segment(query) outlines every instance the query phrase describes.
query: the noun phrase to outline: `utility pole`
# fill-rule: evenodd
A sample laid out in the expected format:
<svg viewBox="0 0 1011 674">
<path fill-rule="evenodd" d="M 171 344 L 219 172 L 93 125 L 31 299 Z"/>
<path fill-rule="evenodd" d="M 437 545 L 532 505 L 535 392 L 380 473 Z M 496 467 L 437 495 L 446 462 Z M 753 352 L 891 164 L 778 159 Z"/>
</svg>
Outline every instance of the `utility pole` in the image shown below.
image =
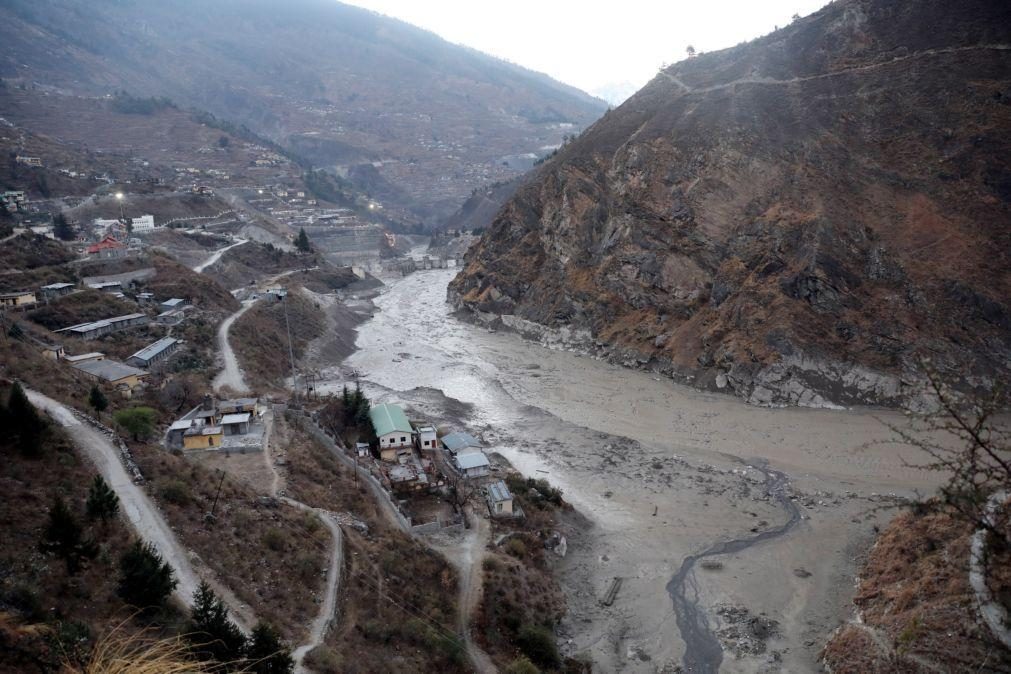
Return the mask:
<svg viewBox="0 0 1011 674">
<path fill-rule="evenodd" d="M 219 471 L 221 475 L 212 506 L 212 510 L 210 512 L 210 517 L 212 521 L 213 521 L 216 504 L 218 500 L 225 476 L 224 471 Z"/>
<path fill-rule="evenodd" d="M 282 302 L 284 310 L 289 347 L 289 353 L 291 365 L 292 377 L 292 391 L 296 404 L 297 402 L 298 395 L 297 382 L 297 376 L 294 359 L 291 332 L 286 301 L 287 295 L 287 290 L 284 290 L 284 294 L 282 297 Z"/>
</svg>

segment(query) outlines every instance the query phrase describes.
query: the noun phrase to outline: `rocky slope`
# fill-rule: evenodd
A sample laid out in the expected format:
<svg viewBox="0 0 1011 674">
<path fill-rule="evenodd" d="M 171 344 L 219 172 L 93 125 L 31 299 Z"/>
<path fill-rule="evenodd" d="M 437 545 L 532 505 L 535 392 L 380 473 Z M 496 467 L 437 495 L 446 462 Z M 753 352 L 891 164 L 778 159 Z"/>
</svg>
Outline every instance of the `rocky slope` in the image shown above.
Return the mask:
<svg viewBox="0 0 1011 674">
<path fill-rule="evenodd" d="M 66 92 L 101 96 L 122 88 L 137 96 L 168 96 L 178 103 L 210 111 L 221 118 L 242 124 L 301 153 L 315 164 L 349 175 L 362 174 L 377 199 L 411 204 L 421 217 L 447 216 L 476 186 L 515 175 L 499 159 L 559 142 L 563 134 L 585 127 L 604 111 L 606 103 L 548 77 L 443 40 L 433 34 L 373 12 L 329 0 L 233 0 L 160 2 L 153 0 L 11 0 L 0 5 L 0 77 L 19 83 L 37 83 Z"/>
<path fill-rule="evenodd" d="M 521 330 L 686 378 L 703 387 L 726 388 L 758 404 L 898 403 L 912 392 L 920 356 L 970 385 L 1008 374 L 1011 357 L 1011 264 L 1011 4 L 977 0 L 952 5 L 936 0 L 840 0 L 782 30 L 746 44 L 675 64 L 565 147 L 507 202 L 450 287 L 451 300 L 487 319 L 496 316 Z"/>
</svg>

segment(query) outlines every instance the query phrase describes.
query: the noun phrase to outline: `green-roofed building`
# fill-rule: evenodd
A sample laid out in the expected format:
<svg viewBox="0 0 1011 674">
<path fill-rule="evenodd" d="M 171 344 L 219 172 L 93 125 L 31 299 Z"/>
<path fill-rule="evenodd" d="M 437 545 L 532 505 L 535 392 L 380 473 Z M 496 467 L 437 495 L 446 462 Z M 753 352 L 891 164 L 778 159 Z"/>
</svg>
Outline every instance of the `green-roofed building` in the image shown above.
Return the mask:
<svg viewBox="0 0 1011 674">
<path fill-rule="evenodd" d="M 390 461 L 396 461 L 399 454 L 411 453 L 413 445 L 413 429 L 403 409 L 397 405 L 387 403 L 372 407 L 370 411 L 370 419 L 379 441 L 380 455 L 383 460 Z"/>
</svg>

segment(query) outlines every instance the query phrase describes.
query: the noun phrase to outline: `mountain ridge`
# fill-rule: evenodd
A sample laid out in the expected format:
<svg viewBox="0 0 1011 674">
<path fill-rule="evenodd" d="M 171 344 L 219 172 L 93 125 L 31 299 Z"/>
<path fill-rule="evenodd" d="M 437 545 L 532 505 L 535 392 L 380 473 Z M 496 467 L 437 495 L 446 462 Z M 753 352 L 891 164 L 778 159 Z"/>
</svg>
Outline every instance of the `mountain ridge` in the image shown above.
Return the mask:
<svg viewBox="0 0 1011 674">
<path fill-rule="evenodd" d="M 467 266 L 450 286 L 451 300 L 490 321 L 495 315 L 529 333 L 686 379 L 704 388 L 727 389 L 757 404 L 897 404 L 915 394 L 920 358 L 928 356 L 972 387 L 1008 371 L 1011 322 L 1002 299 L 1011 295 L 1008 258 L 1009 186 L 1006 137 L 1011 129 L 1009 8 L 999 2 L 967 2 L 955 11 L 934 0 L 905 4 L 884 0 L 843 0 L 762 39 L 674 64 L 564 148 L 528 179 L 467 257 Z"/>
<path fill-rule="evenodd" d="M 208 3 L 185 0 L 170 2 L 95 0 L 13 0 L 0 9 L 0 37 L 7 46 L 0 58 L 0 78 L 50 86 L 78 94 L 107 94 L 120 89 L 141 96 L 163 96 L 243 125 L 288 147 L 317 143 L 315 162 L 342 175 L 358 165 L 374 163 L 387 182 L 403 184 L 403 192 L 377 193 L 373 197 L 411 204 L 422 219 L 448 215 L 476 186 L 515 176 L 498 158 L 559 142 L 563 134 L 591 123 L 607 105 L 576 88 L 469 48 L 454 45 L 429 32 L 361 8 L 320 0 L 299 0 L 280 9 L 275 2 L 224 0 Z"/>
</svg>

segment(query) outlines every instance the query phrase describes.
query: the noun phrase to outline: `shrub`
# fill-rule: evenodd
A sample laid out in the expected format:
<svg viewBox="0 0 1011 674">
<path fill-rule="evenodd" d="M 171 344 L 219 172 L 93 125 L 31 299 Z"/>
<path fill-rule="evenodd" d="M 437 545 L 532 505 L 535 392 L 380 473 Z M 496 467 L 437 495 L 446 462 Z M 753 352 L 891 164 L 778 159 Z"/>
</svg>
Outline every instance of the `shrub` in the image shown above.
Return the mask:
<svg viewBox="0 0 1011 674">
<path fill-rule="evenodd" d="M 540 674 L 539 668 L 532 663 L 526 656 L 521 656 L 510 663 L 504 670 L 505 674 Z"/>
<path fill-rule="evenodd" d="M 561 659 L 557 649 L 554 637 L 551 632 L 541 626 L 526 625 L 520 629 L 517 638 L 517 644 L 520 649 L 531 661 L 544 668 L 555 669 L 561 665 Z"/>
<path fill-rule="evenodd" d="M 322 645 L 316 647 L 307 654 L 304 660 L 304 664 L 312 671 L 318 674 L 342 674 L 346 669 L 340 655 L 326 646 Z"/>
<path fill-rule="evenodd" d="M 275 528 L 270 528 L 263 534 L 262 543 L 271 550 L 277 552 L 283 551 L 286 547 L 288 540 L 287 535 L 279 529 Z"/>
<path fill-rule="evenodd" d="M 181 506 L 189 504 L 191 500 L 191 492 L 189 486 L 184 482 L 180 480 L 168 480 L 160 487 L 159 492 L 162 498 L 168 502 Z"/>
<path fill-rule="evenodd" d="M 505 548 L 508 553 L 518 558 L 522 558 L 526 556 L 527 550 L 525 543 L 520 538 L 512 538 L 505 543 Z"/>
<path fill-rule="evenodd" d="M 155 411 L 149 407 L 138 406 L 116 412 L 114 416 L 115 422 L 131 435 L 135 441 L 139 441 L 152 433 L 156 417 Z"/>
</svg>

